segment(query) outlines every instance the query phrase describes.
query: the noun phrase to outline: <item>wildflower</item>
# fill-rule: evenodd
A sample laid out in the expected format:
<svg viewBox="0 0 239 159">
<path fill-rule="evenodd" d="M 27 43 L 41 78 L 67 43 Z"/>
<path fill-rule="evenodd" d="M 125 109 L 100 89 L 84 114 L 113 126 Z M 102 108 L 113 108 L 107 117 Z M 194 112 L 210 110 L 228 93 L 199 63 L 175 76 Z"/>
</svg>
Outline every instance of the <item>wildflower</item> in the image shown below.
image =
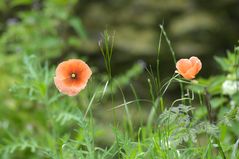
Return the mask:
<svg viewBox="0 0 239 159">
<path fill-rule="evenodd" d="M 77 95 L 80 91 L 86 87 L 88 80 L 91 76 L 92 72 L 88 65 L 83 61 L 79 59 L 70 59 L 59 64 L 56 69 L 56 76 L 54 77 L 54 81 L 56 86 L 60 92 L 69 96 L 73 96 Z"/>
<path fill-rule="evenodd" d="M 184 77 L 186 79 L 190 80 L 196 77 L 194 76 L 200 71 L 202 67 L 202 63 L 201 62 L 198 58 L 193 56 L 189 59 L 180 59 L 176 64 L 176 69 L 177 67 L 176 73 L 178 73 Z"/>
<path fill-rule="evenodd" d="M 232 95 L 239 91 L 239 82 L 237 81 L 231 80 L 227 80 L 223 82 L 222 86 L 223 94 Z"/>
</svg>

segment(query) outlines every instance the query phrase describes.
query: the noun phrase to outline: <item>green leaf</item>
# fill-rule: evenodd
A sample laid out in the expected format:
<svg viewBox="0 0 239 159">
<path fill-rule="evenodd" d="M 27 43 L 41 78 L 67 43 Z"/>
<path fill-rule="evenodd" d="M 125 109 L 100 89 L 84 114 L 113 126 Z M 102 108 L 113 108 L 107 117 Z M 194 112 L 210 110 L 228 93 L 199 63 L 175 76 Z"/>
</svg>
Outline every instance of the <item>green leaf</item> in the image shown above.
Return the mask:
<svg viewBox="0 0 239 159">
<path fill-rule="evenodd" d="M 70 24 L 81 38 L 86 39 L 87 37 L 86 31 L 85 30 L 80 19 L 74 18 L 72 18 L 72 20 L 71 18 L 69 22 Z"/>
<path fill-rule="evenodd" d="M 223 97 L 214 97 L 216 98 L 212 98 L 210 102 L 212 106 L 213 109 L 217 109 L 218 107 L 223 106 L 223 105 L 227 100 L 227 98 Z"/>
<path fill-rule="evenodd" d="M 228 69 L 230 66 L 226 61 L 224 58 L 218 57 L 217 56 L 213 58 L 215 59 L 215 60 L 220 66 L 223 70 L 224 71 L 228 71 Z"/>
<path fill-rule="evenodd" d="M 34 0 L 11 0 L 11 4 L 10 2 L 12 8 L 13 7 L 14 7 L 22 5 L 28 5 L 32 4 L 32 1 Z"/>
<path fill-rule="evenodd" d="M 5 11 L 7 8 L 5 1 L 1 0 L 0 3 L 0 11 Z"/>
</svg>

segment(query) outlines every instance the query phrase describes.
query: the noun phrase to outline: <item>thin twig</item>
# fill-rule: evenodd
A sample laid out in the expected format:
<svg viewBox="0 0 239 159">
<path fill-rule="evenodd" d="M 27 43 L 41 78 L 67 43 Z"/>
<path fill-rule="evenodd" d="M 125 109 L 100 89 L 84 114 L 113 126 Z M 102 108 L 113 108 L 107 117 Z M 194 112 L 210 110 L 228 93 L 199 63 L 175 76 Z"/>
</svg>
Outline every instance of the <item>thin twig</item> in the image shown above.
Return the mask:
<svg viewBox="0 0 239 159">
<path fill-rule="evenodd" d="M 212 115 L 211 112 L 211 107 L 212 109 L 210 101 L 210 95 L 207 88 L 204 88 L 205 92 L 206 105 L 208 113 L 208 118 L 211 124 L 212 123 L 213 123 Z"/>
</svg>

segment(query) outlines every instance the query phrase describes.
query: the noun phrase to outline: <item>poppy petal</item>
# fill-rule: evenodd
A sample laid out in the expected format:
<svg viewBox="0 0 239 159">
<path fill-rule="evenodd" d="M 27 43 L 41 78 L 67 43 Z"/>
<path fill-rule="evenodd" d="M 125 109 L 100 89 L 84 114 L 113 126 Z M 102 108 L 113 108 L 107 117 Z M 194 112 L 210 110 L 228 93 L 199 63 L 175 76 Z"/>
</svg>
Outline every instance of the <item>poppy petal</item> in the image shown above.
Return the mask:
<svg viewBox="0 0 239 159">
<path fill-rule="evenodd" d="M 184 73 L 186 74 L 181 74 L 185 79 L 190 80 L 194 78 L 195 78 L 195 76 L 189 73 Z"/>
<path fill-rule="evenodd" d="M 192 63 L 192 65 L 196 65 L 197 68 L 196 71 L 197 69 L 196 74 L 200 71 L 202 67 L 202 63 L 201 62 L 197 57 L 194 56 L 189 59 Z"/>
<path fill-rule="evenodd" d="M 180 59 L 176 64 L 176 66 L 177 70 L 181 73 L 185 73 L 192 65 L 191 61 L 187 59 Z"/>
</svg>

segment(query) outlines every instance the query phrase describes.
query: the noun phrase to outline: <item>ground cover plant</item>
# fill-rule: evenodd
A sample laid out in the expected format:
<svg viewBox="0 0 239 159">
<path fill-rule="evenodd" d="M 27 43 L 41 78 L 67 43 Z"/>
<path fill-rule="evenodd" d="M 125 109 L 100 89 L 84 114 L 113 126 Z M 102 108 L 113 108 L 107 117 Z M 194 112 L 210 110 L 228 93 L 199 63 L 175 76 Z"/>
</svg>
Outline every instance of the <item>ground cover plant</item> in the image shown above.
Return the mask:
<svg viewBox="0 0 239 159">
<path fill-rule="evenodd" d="M 6 106 L 1 108 L 1 142 L 0 150 L 1 158 L 166 158 L 219 158 L 230 158 L 235 159 L 239 157 L 238 150 L 238 135 L 239 105 L 238 83 L 239 71 L 238 67 L 239 57 L 239 48 L 237 47 L 225 57 L 214 57 L 222 70 L 221 74 L 206 79 L 196 77 L 201 69 L 205 69 L 202 62 L 196 57 L 185 59 L 176 60 L 174 51 L 162 25 L 161 29 L 157 59 L 154 64 L 160 68 L 160 49 L 162 41 L 165 40 L 171 52 L 172 58 L 175 63 L 175 72 L 170 72 L 172 78 L 162 81 L 159 71 L 152 71 L 152 67 L 139 62 L 120 77 L 113 77 L 111 67 L 113 49 L 114 35 L 107 31 L 103 32 L 99 45 L 107 72 L 105 75 L 98 75 L 95 66 L 89 66 L 81 60 L 69 60 L 61 63 L 57 66 L 49 66 L 48 61 L 42 62 L 35 55 L 24 55 L 20 68 L 21 72 L 18 78 L 9 90 L 12 97 L 15 101 L 6 101 Z M 115 118 L 108 128 L 112 131 L 114 141 L 109 145 L 100 145 L 97 139 L 110 134 L 98 125 L 94 112 L 95 109 L 101 109 L 104 114 L 111 113 Z M 147 75 L 148 92 L 151 96 L 147 99 L 142 99 L 138 97 L 136 89 L 131 83 L 133 77 L 137 76 L 143 72 Z M 169 105 L 165 104 L 164 96 L 170 86 L 175 83 L 180 86 L 181 97 L 172 101 Z M 146 121 L 136 122 L 132 119 L 138 112 L 142 111 L 145 104 L 151 110 L 147 112 Z M 130 86 L 134 96 L 134 100 L 127 100 L 122 88 Z M 123 110 L 120 121 L 116 118 L 119 109 Z M 121 102 L 116 98 L 117 92 L 121 94 L 122 98 Z M 138 107 L 137 112 L 132 112 L 130 107 Z M 109 103 L 108 108 L 102 106 Z M 91 68 L 93 72 L 91 77 Z"/>
</svg>

